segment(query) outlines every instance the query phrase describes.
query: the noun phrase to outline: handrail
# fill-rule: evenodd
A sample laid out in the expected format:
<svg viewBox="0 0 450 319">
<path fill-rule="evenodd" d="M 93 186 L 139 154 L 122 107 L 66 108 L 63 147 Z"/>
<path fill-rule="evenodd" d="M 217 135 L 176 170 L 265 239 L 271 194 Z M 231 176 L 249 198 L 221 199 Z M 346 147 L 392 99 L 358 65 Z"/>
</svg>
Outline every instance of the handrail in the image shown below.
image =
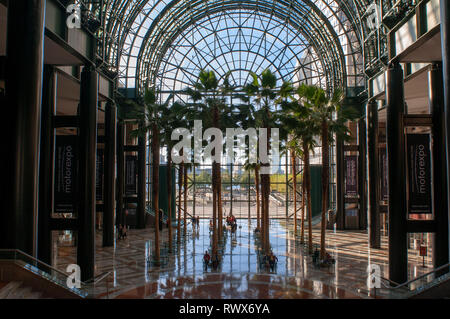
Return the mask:
<svg viewBox="0 0 450 319">
<path fill-rule="evenodd" d="M 387 287 L 387 289 L 393 289 L 391 290 L 398 289 L 418 280 L 430 275 L 443 269 L 450 266 L 450 263 L 447 263 L 447 264 L 440 266 L 429 272 L 412 279 L 401 284 L 398 284 L 391 280 L 381 277 L 383 279 L 393 283 L 398 285 L 394 287 Z"/>
<path fill-rule="evenodd" d="M 381 277 L 379 278 L 386 281 L 389 281 L 387 282 L 392 283 L 396 285 L 397 286 L 403 285 L 387 278 Z M 388 288 L 392 288 L 390 287 L 385 287 Z"/>
<path fill-rule="evenodd" d="M 106 272 L 97 276 L 87 280 L 81 283 L 85 285 L 89 285 L 91 284 L 95 285 L 102 281 L 110 275 L 112 274 L 112 271 L 107 271 L 109 272 Z M 98 277 L 97 278 L 97 279 L 94 278 Z"/>
<path fill-rule="evenodd" d="M 21 254 L 42 265 L 54 271 L 67 277 L 69 277 L 70 276 L 66 273 L 52 266 L 47 264 L 32 256 L 18 249 L 0 249 L 0 252 L 12 252 Z M 15 257 L 14 255 L 15 259 L 17 259 L 16 255 Z"/>
<path fill-rule="evenodd" d="M 54 283 L 67 289 L 80 296 L 85 297 L 86 292 L 82 291 L 84 290 L 70 288 L 63 284 L 60 279 L 54 278 L 50 278 L 41 273 L 47 274 L 52 276 L 52 271 L 62 276 L 67 279 L 70 275 L 32 256 L 18 249 L 0 249 L 0 252 L 13 253 L 13 261 L 20 260 L 28 264 L 33 267 L 38 267 L 37 269 L 42 272 L 38 274 L 45 278 L 46 278 Z M 40 269 L 38 265 L 39 264 L 47 268 L 46 270 Z M 25 260 L 21 260 L 21 256 L 30 260 L 30 261 Z M 32 268 L 30 270 L 34 272 Z"/>
<path fill-rule="evenodd" d="M 85 286 L 90 285 L 91 287 L 95 287 L 97 285 L 106 278 L 107 278 L 113 273 L 112 271 L 108 271 L 96 277 L 98 278 L 93 281 L 94 282 L 89 282 L 89 281 L 94 279 L 95 277 L 88 280 L 83 283 Z M 109 299 L 109 283 L 107 280 L 106 285 L 106 298 Z"/>
<path fill-rule="evenodd" d="M 13 253 L 14 253 L 14 260 L 18 260 L 17 254 L 21 255 L 49 269 L 67 278 L 71 275 L 46 263 L 22 251 L 18 249 L 0 249 L 0 252 Z M 109 271 L 94 277 L 83 282 L 81 282 L 81 285 L 85 287 L 96 285 L 112 274 L 112 271 Z M 69 289 L 69 290 L 74 291 L 73 289 Z M 47 272 L 49 271 L 44 271 Z M 108 291 L 108 286 L 107 289 Z"/>
</svg>

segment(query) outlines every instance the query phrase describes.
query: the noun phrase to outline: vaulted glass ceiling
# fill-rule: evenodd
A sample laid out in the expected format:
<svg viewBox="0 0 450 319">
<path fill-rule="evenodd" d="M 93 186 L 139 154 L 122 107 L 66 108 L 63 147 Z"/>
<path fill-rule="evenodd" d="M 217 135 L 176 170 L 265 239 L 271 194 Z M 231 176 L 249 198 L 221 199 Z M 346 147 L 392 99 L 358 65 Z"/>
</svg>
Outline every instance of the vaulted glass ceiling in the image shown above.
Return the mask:
<svg viewBox="0 0 450 319">
<path fill-rule="evenodd" d="M 147 85 L 154 85 L 162 91 L 177 91 L 195 82 L 199 70 L 203 68 L 214 69 L 220 77 L 231 71 L 234 85 L 241 86 L 246 82 L 250 71 L 259 73 L 268 66 L 283 80 L 302 81 L 318 84 L 329 90 L 336 86 L 349 87 L 364 86 L 363 40 L 366 33 L 362 19 L 370 0 L 145 0 L 90 0 L 90 7 L 101 13 L 103 24 L 103 37 L 104 57 L 111 67 L 117 69 L 120 87 L 141 89 Z"/>
</svg>

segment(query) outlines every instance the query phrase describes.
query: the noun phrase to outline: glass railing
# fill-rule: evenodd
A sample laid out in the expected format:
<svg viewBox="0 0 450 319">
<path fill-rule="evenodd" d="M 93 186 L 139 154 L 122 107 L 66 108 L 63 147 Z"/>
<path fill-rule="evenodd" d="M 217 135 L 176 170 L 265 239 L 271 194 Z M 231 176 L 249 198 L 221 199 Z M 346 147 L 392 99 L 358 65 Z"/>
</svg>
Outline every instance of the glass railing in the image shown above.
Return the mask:
<svg viewBox="0 0 450 319">
<path fill-rule="evenodd" d="M 49 281 L 63 288 L 68 290 L 82 298 L 92 298 L 103 297 L 108 298 L 109 294 L 109 276 L 111 272 L 104 273 L 90 280 L 80 283 L 80 288 L 75 288 L 77 287 L 70 288 L 67 283 L 71 281 L 70 274 L 62 271 L 47 264 L 19 250 L 9 249 L 0 249 L 0 260 L 6 260 L 11 261 L 24 268 L 32 272 L 40 277 Z"/>
<path fill-rule="evenodd" d="M 407 299 L 417 294 L 432 288 L 450 279 L 450 264 L 445 264 L 445 265 L 438 267 L 431 271 L 410 280 L 404 283 L 400 284 L 386 278 L 381 277 L 381 287 L 371 289 L 370 291 L 366 289 L 359 289 L 360 292 L 366 293 L 370 296 L 377 298 L 402 299 Z M 444 272 L 446 274 L 440 275 L 438 274 Z"/>
</svg>

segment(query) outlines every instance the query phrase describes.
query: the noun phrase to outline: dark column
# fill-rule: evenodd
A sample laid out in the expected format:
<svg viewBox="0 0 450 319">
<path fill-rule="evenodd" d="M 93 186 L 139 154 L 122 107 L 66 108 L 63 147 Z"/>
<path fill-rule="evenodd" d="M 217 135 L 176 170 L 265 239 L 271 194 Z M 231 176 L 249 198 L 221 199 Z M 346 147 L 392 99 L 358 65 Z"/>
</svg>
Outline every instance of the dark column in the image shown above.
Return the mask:
<svg viewBox="0 0 450 319">
<path fill-rule="evenodd" d="M 137 216 L 137 220 L 136 227 L 139 229 L 145 228 L 145 216 L 146 194 L 146 138 L 141 136 L 138 139 L 138 195 Z M 156 215 L 159 212 L 155 212 Z"/>
<path fill-rule="evenodd" d="M 116 217 L 116 224 L 120 224 L 124 225 L 125 221 L 123 206 L 124 204 L 123 200 L 124 196 L 124 180 L 125 170 L 124 165 L 125 167 L 124 160 L 124 122 L 120 120 L 117 124 L 117 194 Z"/>
<path fill-rule="evenodd" d="M 367 147 L 368 169 L 368 186 L 369 196 L 368 200 L 369 222 L 368 228 L 370 247 L 373 248 L 380 248 L 381 246 L 380 225 L 381 227 L 380 218 L 379 201 L 380 197 L 379 193 L 380 177 L 379 170 L 378 131 L 378 107 L 375 100 L 370 100 L 367 105 L 366 115 L 367 123 Z"/>
<path fill-rule="evenodd" d="M 39 212 L 38 253 L 38 258 L 48 264 L 51 264 L 51 250 L 52 252 L 50 221 L 53 204 L 53 188 L 54 148 L 54 141 L 55 137 L 53 125 L 53 117 L 56 111 L 57 83 L 57 74 L 53 66 L 45 65 L 44 70 L 44 75 L 41 124 L 40 166 L 39 187 Z"/>
<path fill-rule="evenodd" d="M 42 79 L 43 71 L 43 34 L 45 22 L 45 0 L 31 0 L 29 1 L 9 1 L 8 10 L 7 60 L 6 64 L 5 85 L 7 108 L 9 114 L 2 125 L 7 133 L 3 135 L 5 142 L 2 153 L 5 157 L 4 174 L 2 181 L 4 187 L 1 213 L 4 218 L 1 245 L 5 247 L 19 249 L 31 255 L 37 256 L 38 187 L 40 128 Z"/>
<path fill-rule="evenodd" d="M 443 0 L 440 1 L 441 33 L 442 66 L 443 75 L 444 103 L 445 124 L 446 144 L 446 167 L 448 172 L 450 172 L 450 20 L 450 2 Z M 450 198 L 450 187 L 447 187 L 447 198 Z M 450 185 L 450 177 L 448 173 L 447 174 L 447 185 Z"/>
<path fill-rule="evenodd" d="M 404 100 L 403 71 L 400 65 L 397 63 L 389 65 L 386 75 L 387 121 L 387 148 L 389 179 L 389 278 L 398 283 L 402 283 L 407 281 L 407 250 L 406 215 L 406 183 L 405 160 L 405 141 L 403 119 L 405 104 Z"/>
<path fill-rule="evenodd" d="M 358 182 L 359 204 L 359 229 L 367 229 L 367 206 L 366 177 L 366 125 L 364 119 L 360 119 L 358 123 L 358 143 L 359 141 L 358 150 L 359 154 L 358 159 Z"/>
<path fill-rule="evenodd" d="M 96 202 L 96 161 L 97 139 L 97 114 L 98 92 L 98 75 L 93 67 L 86 66 L 83 70 L 81 76 L 80 102 L 79 109 L 79 119 L 80 124 L 79 131 L 79 181 L 78 194 L 79 192 L 78 212 L 79 228 L 78 233 L 77 262 L 81 269 L 81 280 L 85 281 L 94 277 L 95 253 L 95 224 Z"/>
<path fill-rule="evenodd" d="M 447 186 L 447 173 L 444 141 L 445 141 L 444 129 L 445 125 L 442 75 L 441 64 L 433 64 L 429 72 L 429 98 L 431 111 L 433 118 L 432 136 L 433 144 L 433 170 L 434 210 L 437 230 L 434 236 L 433 251 L 433 255 L 434 267 L 436 268 L 449 262 L 449 228 L 448 209 Z M 439 273 L 443 275 L 446 271 Z"/>
<path fill-rule="evenodd" d="M 104 194 L 103 231 L 103 246 L 114 246 L 114 236 L 115 190 L 115 162 L 116 140 L 116 109 L 112 102 L 108 102 L 106 105 L 105 114 L 105 138 L 104 161 Z"/>
<path fill-rule="evenodd" d="M 341 138 L 338 137 L 336 143 L 336 184 L 336 227 L 339 231 L 345 229 L 345 209 L 344 186 L 344 144 Z"/>
</svg>

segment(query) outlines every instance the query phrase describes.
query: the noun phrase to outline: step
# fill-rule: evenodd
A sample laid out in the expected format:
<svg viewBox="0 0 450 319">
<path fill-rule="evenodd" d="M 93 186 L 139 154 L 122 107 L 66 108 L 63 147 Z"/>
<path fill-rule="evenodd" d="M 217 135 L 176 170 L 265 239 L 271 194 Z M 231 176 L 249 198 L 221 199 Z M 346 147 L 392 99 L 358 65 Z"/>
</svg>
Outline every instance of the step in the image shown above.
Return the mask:
<svg viewBox="0 0 450 319">
<path fill-rule="evenodd" d="M 19 288 L 22 284 L 22 282 L 14 281 L 13 282 L 9 282 L 6 286 L 1 289 L 0 290 L 0 299 L 7 299 L 10 294 L 14 293 L 15 290 Z"/>
<path fill-rule="evenodd" d="M 32 289 L 31 287 L 23 286 L 23 282 L 11 282 L 1 289 L 0 290 L 0 299 L 41 299 L 43 295 L 41 292 L 37 292 Z"/>
<path fill-rule="evenodd" d="M 18 287 L 12 291 L 10 293 L 6 298 L 7 299 L 24 299 L 24 296 L 29 293 L 31 293 L 31 288 L 29 287 L 20 286 Z"/>
</svg>

